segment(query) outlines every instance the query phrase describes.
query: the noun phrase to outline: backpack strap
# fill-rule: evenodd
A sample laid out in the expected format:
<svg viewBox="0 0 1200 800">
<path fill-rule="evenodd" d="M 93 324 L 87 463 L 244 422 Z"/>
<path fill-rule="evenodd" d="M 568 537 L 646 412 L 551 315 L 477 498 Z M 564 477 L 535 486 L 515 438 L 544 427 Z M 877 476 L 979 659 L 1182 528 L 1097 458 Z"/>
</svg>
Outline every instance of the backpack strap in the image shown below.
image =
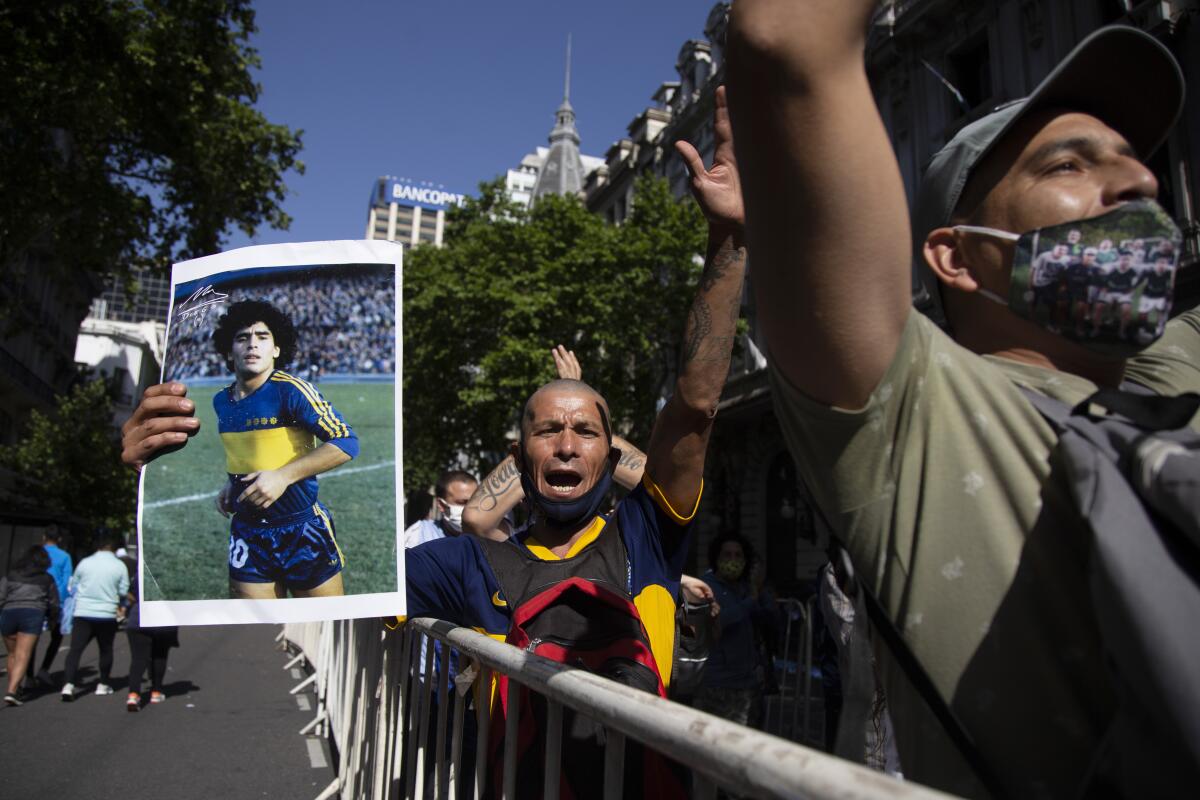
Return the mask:
<svg viewBox="0 0 1200 800">
<path fill-rule="evenodd" d="M 855 580 L 853 584 L 861 590 L 867 612 L 874 630 L 881 636 L 892 656 L 903 670 L 909 681 L 919 693 L 961 755 L 994 799 L 1007 796 L 1001 783 L 975 743 L 972 737 L 938 691 L 928 674 L 914 655 L 895 626 L 865 582 Z M 831 546 L 841 549 L 839 544 L 832 542 Z"/>
</svg>

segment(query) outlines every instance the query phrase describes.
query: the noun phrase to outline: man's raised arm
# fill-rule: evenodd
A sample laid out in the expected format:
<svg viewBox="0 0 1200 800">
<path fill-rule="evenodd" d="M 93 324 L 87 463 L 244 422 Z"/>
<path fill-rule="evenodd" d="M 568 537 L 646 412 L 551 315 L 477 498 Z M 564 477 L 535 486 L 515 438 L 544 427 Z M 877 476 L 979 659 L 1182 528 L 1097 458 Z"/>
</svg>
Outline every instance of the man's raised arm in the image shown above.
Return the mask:
<svg viewBox="0 0 1200 800">
<path fill-rule="evenodd" d="M 740 309 L 747 251 L 743 239 L 744 216 L 724 87 L 717 88 L 714 127 L 715 146 L 712 166 L 706 170 L 697 150 L 682 140 L 675 146 L 687 164 L 692 178 L 692 192 L 709 222 L 709 240 L 703 272 L 687 320 L 675 391 L 656 419 L 647 450 L 646 471 L 679 516 L 691 516 L 699 496 L 708 439 L 729 368 L 731 353 Z"/>
<path fill-rule="evenodd" d="M 757 311 L 774 369 L 815 400 L 840 407 L 861 408 L 892 360 L 911 304 L 910 234 L 905 193 L 896 160 L 873 99 L 864 65 L 866 34 L 878 0 L 739 0 L 733 6 L 727 40 L 727 79 L 743 189 Z"/>
</svg>

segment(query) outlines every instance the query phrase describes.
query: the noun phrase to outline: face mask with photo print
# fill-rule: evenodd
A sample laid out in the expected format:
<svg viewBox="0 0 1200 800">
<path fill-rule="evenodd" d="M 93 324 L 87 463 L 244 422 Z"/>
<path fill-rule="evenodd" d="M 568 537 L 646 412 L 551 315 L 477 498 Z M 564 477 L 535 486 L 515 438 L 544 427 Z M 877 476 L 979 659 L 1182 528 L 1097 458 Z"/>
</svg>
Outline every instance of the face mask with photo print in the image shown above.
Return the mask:
<svg viewBox="0 0 1200 800">
<path fill-rule="evenodd" d="M 1007 299 L 982 288 L 980 294 L 1009 308 L 1018 315 L 1104 356 L 1126 358 L 1139 352 L 1161 336 L 1171 308 L 1182 237 L 1179 228 L 1163 208 L 1151 199 L 1125 203 L 1107 214 L 1018 234 L 993 228 L 965 225 L 954 226 L 957 230 L 1016 242 Z"/>
</svg>

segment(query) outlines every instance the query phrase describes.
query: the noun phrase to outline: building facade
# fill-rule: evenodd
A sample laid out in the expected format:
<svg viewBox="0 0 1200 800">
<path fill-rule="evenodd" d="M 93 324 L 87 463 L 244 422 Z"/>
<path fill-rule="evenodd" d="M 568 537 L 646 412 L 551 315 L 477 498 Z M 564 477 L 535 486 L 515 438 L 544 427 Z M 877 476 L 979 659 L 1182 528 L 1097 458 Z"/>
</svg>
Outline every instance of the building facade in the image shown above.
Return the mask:
<svg viewBox="0 0 1200 800">
<path fill-rule="evenodd" d="M 108 282 L 100 296 L 92 301 L 89 317 L 100 320 L 108 320 L 127 323 L 138 323 L 148 321 L 166 321 L 170 306 L 170 279 L 168 274 L 144 269 L 135 271 L 128 281 L 113 279 Z"/>
<path fill-rule="evenodd" d="M 1200 229 L 1195 198 L 1200 197 L 1200 21 L 1196 0 L 979 0 L 896 0 L 883 4 L 873 24 L 866 55 L 868 73 L 879 110 L 895 149 L 910 202 L 915 197 L 924 164 L 962 127 L 1006 101 L 1026 96 L 1081 39 L 1105 24 L 1128 24 L 1147 30 L 1173 51 L 1184 70 L 1189 92 L 1184 114 L 1168 141 L 1149 162 L 1161 185 L 1160 201 L 1175 217 L 1185 234 L 1177 310 L 1193 307 L 1200 299 Z M 748 285 L 743 312 L 751 324 L 734 360 L 711 441 L 692 567 L 700 570 L 708 539 L 721 529 L 739 530 L 764 554 L 770 580 L 784 595 L 808 592 L 829 540 L 800 483 L 774 413 Z M 585 183 L 587 207 L 616 224 L 629 214 L 634 180 L 643 173 L 665 177 L 677 197 L 688 193 L 688 172 L 672 146 L 679 138 L 691 142 L 709 163 L 713 144 L 711 121 L 714 94 L 723 77 L 723 47 L 729 3 L 714 4 L 704 24 L 704 38 L 684 42 L 676 62 L 676 80 L 660 84 L 648 107 L 629 124 L 630 136 L 610 146 L 604 164 Z"/>
<path fill-rule="evenodd" d="M 113 400 L 113 425 L 119 428 L 132 414 L 146 388 L 159 382 L 165 349 L 165 323 L 160 321 L 126 322 L 100 319 L 89 315 L 80 327 L 75 349 L 75 363 L 93 377 L 106 380 L 110 387 Z"/>
<path fill-rule="evenodd" d="M 365 237 L 370 240 L 384 240 L 398 242 L 406 249 L 424 244 L 430 244 L 440 247 L 443 241 L 446 211 L 452 206 L 461 205 L 465 198 L 463 194 L 447 191 L 442 185 L 427 181 L 415 181 L 405 178 L 384 176 L 377 179 L 371 193 Z"/>
</svg>

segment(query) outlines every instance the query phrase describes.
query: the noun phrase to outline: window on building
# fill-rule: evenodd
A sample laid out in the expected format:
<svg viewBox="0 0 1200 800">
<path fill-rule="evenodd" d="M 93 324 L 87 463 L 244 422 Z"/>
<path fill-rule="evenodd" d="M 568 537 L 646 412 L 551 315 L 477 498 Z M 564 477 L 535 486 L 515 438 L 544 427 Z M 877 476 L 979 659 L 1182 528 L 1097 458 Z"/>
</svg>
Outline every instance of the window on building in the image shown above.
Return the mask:
<svg viewBox="0 0 1200 800">
<path fill-rule="evenodd" d="M 959 109 L 965 113 L 974 109 L 991 100 L 993 93 L 990 47 L 985 30 L 948 54 L 948 79 L 961 94 L 966 107 Z"/>
</svg>

